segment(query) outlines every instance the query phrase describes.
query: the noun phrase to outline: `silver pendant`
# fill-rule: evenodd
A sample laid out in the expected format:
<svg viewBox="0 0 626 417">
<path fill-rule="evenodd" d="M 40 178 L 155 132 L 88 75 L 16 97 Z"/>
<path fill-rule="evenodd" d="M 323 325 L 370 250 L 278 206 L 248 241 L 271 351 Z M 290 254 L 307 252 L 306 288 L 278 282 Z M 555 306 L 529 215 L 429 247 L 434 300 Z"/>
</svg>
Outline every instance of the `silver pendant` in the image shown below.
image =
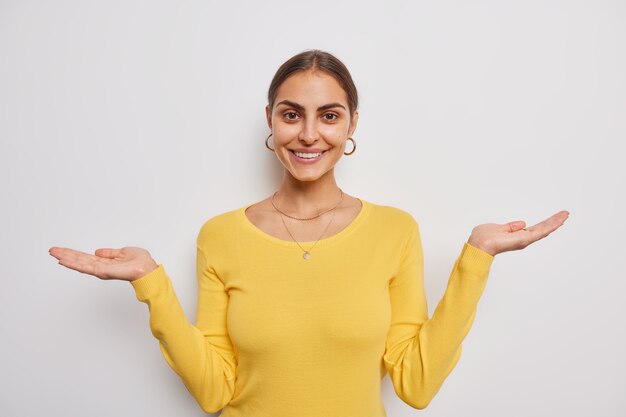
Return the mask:
<svg viewBox="0 0 626 417">
<path fill-rule="evenodd" d="M 311 258 L 311 254 L 308 252 L 304 252 L 303 257 L 306 261 L 307 260 Z"/>
</svg>

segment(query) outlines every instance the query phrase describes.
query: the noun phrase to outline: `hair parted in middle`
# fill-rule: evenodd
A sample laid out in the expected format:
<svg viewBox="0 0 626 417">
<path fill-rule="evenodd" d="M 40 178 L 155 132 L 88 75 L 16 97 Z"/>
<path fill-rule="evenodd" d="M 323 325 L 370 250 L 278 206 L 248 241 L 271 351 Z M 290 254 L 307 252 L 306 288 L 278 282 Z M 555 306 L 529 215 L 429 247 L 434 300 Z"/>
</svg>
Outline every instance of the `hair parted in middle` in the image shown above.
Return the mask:
<svg viewBox="0 0 626 417">
<path fill-rule="evenodd" d="M 293 56 L 281 65 L 275 74 L 270 84 L 268 92 L 268 102 L 270 110 L 272 110 L 278 89 L 285 80 L 296 73 L 311 70 L 320 70 L 334 77 L 345 92 L 347 96 L 350 114 L 351 119 L 358 106 L 358 95 L 356 87 L 350 74 L 347 68 L 338 58 L 327 52 L 315 49 L 305 51 Z"/>
</svg>

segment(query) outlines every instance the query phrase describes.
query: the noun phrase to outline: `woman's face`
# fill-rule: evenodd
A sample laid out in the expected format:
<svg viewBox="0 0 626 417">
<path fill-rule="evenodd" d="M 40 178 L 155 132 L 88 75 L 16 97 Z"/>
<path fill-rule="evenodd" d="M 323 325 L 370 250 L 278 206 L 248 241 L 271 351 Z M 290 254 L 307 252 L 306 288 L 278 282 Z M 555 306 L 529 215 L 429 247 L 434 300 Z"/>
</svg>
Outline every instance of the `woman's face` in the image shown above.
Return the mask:
<svg viewBox="0 0 626 417">
<path fill-rule="evenodd" d="M 296 179 L 302 181 L 314 181 L 329 173 L 332 175 L 334 166 L 343 154 L 347 138 L 352 136 L 357 124 L 358 112 L 354 113 L 352 120 L 350 118 L 347 95 L 335 78 L 321 71 L 309 71 L 293 74 L 283 82 L 278 89 L 273 109 L 265 108 L 268 124 L 273 134 L 272 139 L 276 155 L 287 171 Z"/>
</svg>

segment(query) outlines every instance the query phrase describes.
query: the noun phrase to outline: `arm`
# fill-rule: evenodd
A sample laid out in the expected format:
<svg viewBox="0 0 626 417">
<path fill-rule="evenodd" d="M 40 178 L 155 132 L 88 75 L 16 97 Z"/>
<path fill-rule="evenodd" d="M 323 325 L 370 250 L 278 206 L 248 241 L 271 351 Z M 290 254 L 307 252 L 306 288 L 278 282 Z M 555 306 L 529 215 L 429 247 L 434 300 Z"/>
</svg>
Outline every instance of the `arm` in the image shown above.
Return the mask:
<svg viewBox="0 0 626 417">
<path fill-rule="evenodd" d="M 515 221 L 504 224 L 489 223 L 476 226 L 453 267 L 444 296 L 429 320 L 423 282 L 423 255 L 418 225 L 415 221 L 398 272 L 391 281 L 389 287 L 392 316 L 384 357 L 384 362 L 393 383 L 395 391 L 403 401 L 416 408 L 423 409 L 428 405 L 458 361 L 461 354 L 461 343 L 469 331 L 476 313 L 476 307 L 486 284 L 490 267 L 496 254 L 508 251 L 520 250 L 537 241 L 544 238 L 561 226 L 569 218 L 569 211 L 563 210 L 541 222 L 525 229 L 525 221 Z"/>
<path fill-rule="evenodd" d="M 136 247 L 110 248 L 99 248 L 92 254 L 65 247 L 50 247 L 49 254 L 58 259 L 60 264 L 68 268 L 106 280 L 123 280 L 131 282 L 135 290 L 137 298 L 148 305 L 150 312 L 150 325 L 153 335 L 159 340 L 161 350 L 167 362 L 182 379 L 186 387 L 206 412 L 214 412 L 224 407 L 233 398 L 236 364 L 234 350 L 227 333 L 226 320 L 228 297 L 223 284 L 207 260 L 205 253 L 200 248 L 200 234 L 198 240 L 197 270 L 199 293 L 196 327 L 189 323 L 180 305 L 169 278 L 162 265 L 158 265 L 145 249 Z"/>
<path fill-rule="evenodd" d="M 223 408 L 233 398 L 236 367 L 232 345 L 228 336 L 226 326 L 226 311 L 228 303 L 228 296 L 220 279 L 208 265 L 203 251 L 198 247 L 197 254 L 198 301 L 196 326 L 189 323 L 175 293 L 173 286 L 162 265 L 143 277 L 131 282 L 135 290 L 137 298 L 148 305 L 150 313 L 150 326 L 152 333 L 159 341 L 161 351 L 170 367 L 180 376 L 186 387 L 204 411 L 213 413 Z"/>
<path fill-rule="evenodd" d="M 423 254 L 418 226 L 416 222 L 406 245 L 404 256 L 397 274 L 390 282 L 389 287 L 392 315 L 390 328 L 387 338 L 384 362 L 397 395 L 406 403 L 415 408 L 422 409 L 428 405 L 458 361 L 461 354 L 461 343 L 470 329 L 475 316 L 477 304 L 485 286 L 493 256 L 466 243 L 453 267 L 444 296 L 429 319 L 423 279 Z"/>
</svg>

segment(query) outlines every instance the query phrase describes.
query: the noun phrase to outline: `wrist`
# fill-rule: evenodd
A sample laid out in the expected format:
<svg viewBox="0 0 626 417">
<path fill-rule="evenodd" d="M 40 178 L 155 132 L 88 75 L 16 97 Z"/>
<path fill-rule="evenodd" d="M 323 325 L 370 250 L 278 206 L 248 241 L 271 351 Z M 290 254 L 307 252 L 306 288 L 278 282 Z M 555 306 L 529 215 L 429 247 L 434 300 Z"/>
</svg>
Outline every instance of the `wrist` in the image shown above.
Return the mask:
<svg viewBox="0 0 626 417">
<path fill-rule="evenodd" d="M 139 279 L 147 275 L 153 271 L 158 267 L 158 265 L 154 260 L 150 260 L 152 261 L 140 266 L 137 270 L 134 277 L 130 280 L 133 281 Z"/>
<path fill-rule="evenodd" d="M 471 235 L 469 239 L 467 240 L 467 244 L 468 244 L 473 247 L 483 251 L 487 253 L 492 256 L 496 256 L 496 253 L 493 253 L 493 251 L 485 245 L 478 239 Z"/>
</svg>

